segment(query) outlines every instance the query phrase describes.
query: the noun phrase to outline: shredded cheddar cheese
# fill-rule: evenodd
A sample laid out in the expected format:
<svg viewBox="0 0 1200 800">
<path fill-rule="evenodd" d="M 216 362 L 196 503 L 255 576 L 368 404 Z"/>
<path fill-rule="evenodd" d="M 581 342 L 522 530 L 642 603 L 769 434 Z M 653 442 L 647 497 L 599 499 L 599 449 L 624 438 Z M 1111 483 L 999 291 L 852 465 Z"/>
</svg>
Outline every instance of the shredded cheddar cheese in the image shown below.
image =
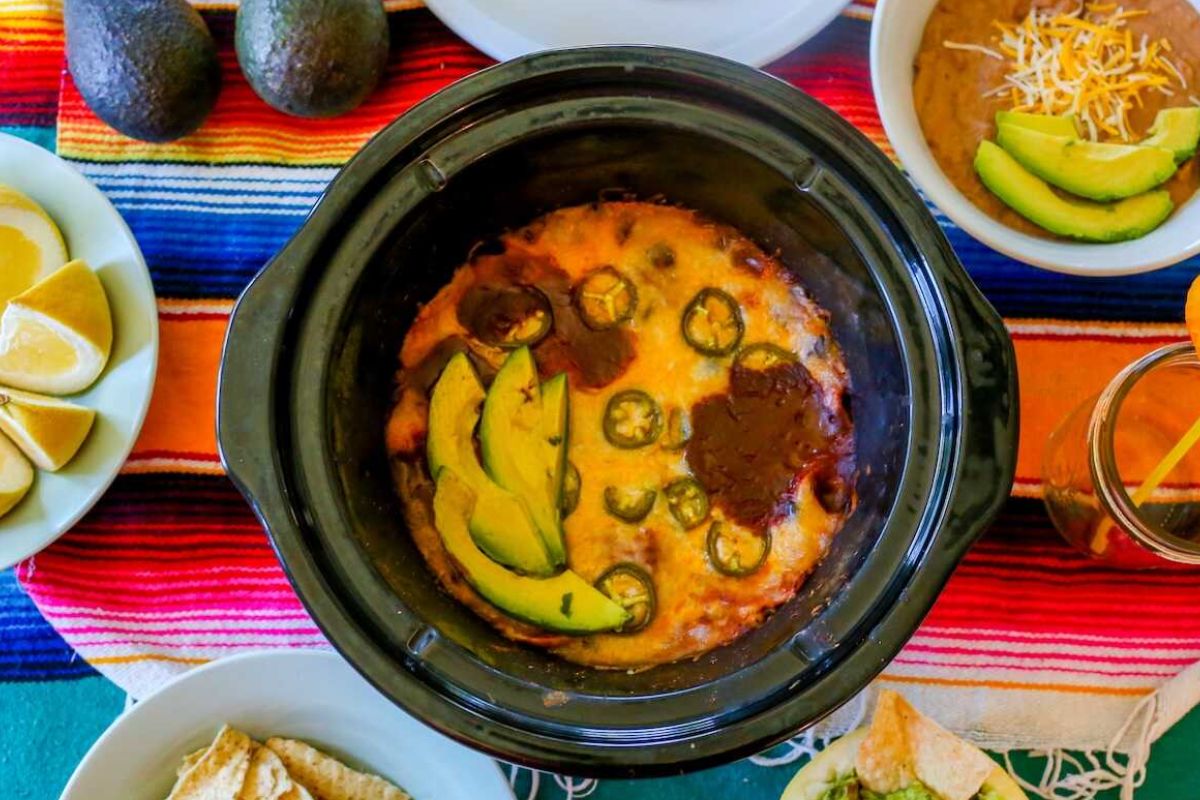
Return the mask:
<svg viewBox="0 0 1200 800">
<path fill-rule="evenodd" d="M 974 51 L 1006 62 L 1005 82 L 989 91 L 986 96 L 1005 97 L 1014 110 L 1054 115 L 1075 114 L 1091 139 L 1133 140 L 1128 113 L 1133 108 L 1142 106 L 1144 92 L 1156 92 L 1170 97 L 1190 89 L 1183 73 L 1173 61 L 1170 41 L 1164 38 L 1152 40 L 1145 35 L 1136 36 L 1127 21 L 1150 12 L 1143 10 L 1127 10 L 1115 3 L 1089 3 L 1068 12 L 1033 8 L 1021 23 L 992 22 L 998 32 L 989 46 L 944 41 L 945 48 Z M 1195 103 L 1197 98 L 1188 94 L 1188 100 Z"/>
</svg>

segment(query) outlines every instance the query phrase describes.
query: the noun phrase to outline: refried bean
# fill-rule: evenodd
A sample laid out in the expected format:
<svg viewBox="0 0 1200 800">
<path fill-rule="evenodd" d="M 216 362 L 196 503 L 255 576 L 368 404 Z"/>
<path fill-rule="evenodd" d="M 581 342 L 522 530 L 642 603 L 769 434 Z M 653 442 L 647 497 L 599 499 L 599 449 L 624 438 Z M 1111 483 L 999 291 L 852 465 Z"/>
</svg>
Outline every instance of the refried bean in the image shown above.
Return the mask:
<svg viewBox="0 0 1200 800">
<path fill-rule="evenodd" d="M 946 177 L 982 211 L 1010 228 L 1040 237 L 1055 238 L 1011 209 L 983 185 L 972 165 L 980 141 L 995 138 L 995 113 L 1010 108 L 1008 97 L 984 97 L 986 93 L 1003 83 L 1007 63 L 978 52 L 949 49 L 942 44 L 946 41 L 993 46 L 996 32 L 992 21 L 1020 22 L 1033 7 L 1069 11 L 1077 6 L 1072 2 L 1032 2 L 1028 0 L 940 0 L 929 17 L 914 67 L 913 95 L 916 113 L 931 151 Z M 1146 9 L 1152 13 L 1129 19 L 1128 26 L 1136 40 L 1144 33 L 1152 39 L 1168 38 L 1173 46 L 1171 57 L 1194 93 L 1200 69 L 1200 15 L 1188 0 L 1123 0 L 1125 10 Z M 1142 92 L 1143 105 L 1130 110 L 1131 133 L 1137 138 L 1143 137 L 1160 109 L 1188 104 L 1187 92 L 1177 91 L 1173 97 L 1150 91 Z M 1177 208 L 1200 188 L 1200 176 L 1194 159 L 1187 160 L 1164 186 Z"/>
</svg>

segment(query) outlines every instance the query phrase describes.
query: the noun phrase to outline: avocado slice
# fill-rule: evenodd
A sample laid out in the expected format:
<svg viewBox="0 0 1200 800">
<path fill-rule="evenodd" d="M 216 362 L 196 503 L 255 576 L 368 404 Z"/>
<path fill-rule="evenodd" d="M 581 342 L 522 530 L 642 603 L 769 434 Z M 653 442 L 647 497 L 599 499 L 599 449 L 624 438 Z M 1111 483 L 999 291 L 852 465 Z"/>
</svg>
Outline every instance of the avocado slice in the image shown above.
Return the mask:
<svg viewBox="0 0 1200 800">
<path fill-rule="evenodd" d="M 529 574 L 540 575 L 552 574 L 556 569 L 522 499 L 493 482 L 480 465 L 474 446 L 474 431 L 480 415 L 480 406 L 484 399 L 484 390 L 466 354 L 458 353 L 449 360 L 434 388 L 430 403 L 426 451 L 431 474 L 436 476 L 442 469 L 451 468 L 477 497 L 469 523 L 470 533 L 480 548 L 497 562 Z"/>
<path fill-rule="evenodd" d="M 435 526 L 447 551 L 457 564 L 468 583 L 489 602 L 509 615 L 548 630 L 571 634 L 584 634 L 618 630 L 630 620 L 629 612 L 570 570 L 548 578 L 534 578 L 517 575 L 494 562 L 476 547 L 468 531 L 467 520 L 474 516 L 475 494 L 450 468 L 444 468 L 438 476 L 434 504 Z"/>
<path fill-rule="evenodd" d="M 974 162 L 974 167 L 985 185 L 1005 203 L 1027 218 L 1050 232 L 1082 241 L 1110 243 L 1138 238 L 1151 231 L 1164 221 L 1174 208 L 1169 193 L 1163 190 L 1153 191 L 1109 204 L 1102 204 L 1060 197 L 1043 181 L 1023 168 L 1015 159 L 995 143 L 984 140 L 979 146 Z"/>
<path fill-rule="evenodd" d="M 1160 147 L 1172 151 L 1176 162 L 1181 163 L 1194 155 L 1200 140 L 1200 107 L 1191 106 L 1163 109 L 1158 112 L 1148 137 L 1139 144 L 1143 146 Z"/>
<path fill-rule="evenodd" d="M 1006 111 L 1002 110 L 996 113 L 996 126 L 1007 125 L 1026 128 L 1055 136 L 1071 138 L 1079 138 L 1074 114 L 1061 115 L 1035 114 L 1026 112 Z"/>
<path fill-rule="evenodd" d="M 541 388 L 546 439 L 551 449 L 551 458 L 550 491 L 556 505 L 561 508 L 563 499 L 564 480 L 567 468 L 567 446 L 569 434 L 569 386 L 566 372 L 557 375 L 542 384 Z"/>
<path fill-rule="evenodd" d="M 484 401 L 480 425 L 480 441 L 484 467 L 495 483 L 524 499 L 553 563 L 560 565 L 565 563 L 565 548 L 559 504 L 562 477 L 555 478 L 563 454 L 549 441 L 557 434 L 547 431 L 542 392 L 534 360 L 528 347 L 521 347 L 511 353 L 502 365 L 489 389 Z"/>
<path fill-rule="evenodd" d="M 1099 201 L 1115 200 L 1140 194 L 1161 184 L 1173 175 L 1176 169 L 1174 154 L 1165 148 L 1099 143 L 1053 135 L 1023 127 L 1001 124 L 998 128 L 997 143 L 1030 172 L 1055 186 L 1079 196 Z"/>
</svg>

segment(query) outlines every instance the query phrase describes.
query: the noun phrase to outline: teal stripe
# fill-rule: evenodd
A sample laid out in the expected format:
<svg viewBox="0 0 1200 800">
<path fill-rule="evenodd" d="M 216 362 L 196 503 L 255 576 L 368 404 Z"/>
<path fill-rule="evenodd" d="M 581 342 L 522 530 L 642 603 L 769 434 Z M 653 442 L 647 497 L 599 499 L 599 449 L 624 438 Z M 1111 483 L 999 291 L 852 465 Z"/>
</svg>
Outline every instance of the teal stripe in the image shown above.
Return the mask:
<svg viewBox="0 0 1200 800">
<path fill-rule="evenodd" d="M 56 127 L 26 126 L 0 126 L 0 131 L 15 136 L 25 139 L 41 146 L 54 153 L 56 149 Z"/>
</svg>

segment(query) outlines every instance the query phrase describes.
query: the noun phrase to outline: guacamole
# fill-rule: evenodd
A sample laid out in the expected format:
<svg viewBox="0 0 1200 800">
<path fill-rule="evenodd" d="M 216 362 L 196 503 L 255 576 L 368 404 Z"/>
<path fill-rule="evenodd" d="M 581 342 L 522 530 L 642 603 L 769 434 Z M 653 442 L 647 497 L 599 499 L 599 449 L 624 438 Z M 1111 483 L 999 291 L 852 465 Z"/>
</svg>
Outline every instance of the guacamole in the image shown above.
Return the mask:
<svg viewBox="0 0 1200 800">
<path fill-rule="evenodd" d="M 884 794 L 877 793 L 861 786 L 856 773 L 852 771 L 841 777 L 828 787 L 818 800 L 937 800 L 937 798 L 929 789 L 919 782 L 913 784 L 900 790 Z M 1001 800 L 1001 796 L 990 787 L 984 786 L 975 796 L 974 800 Z"/>
</svg>

